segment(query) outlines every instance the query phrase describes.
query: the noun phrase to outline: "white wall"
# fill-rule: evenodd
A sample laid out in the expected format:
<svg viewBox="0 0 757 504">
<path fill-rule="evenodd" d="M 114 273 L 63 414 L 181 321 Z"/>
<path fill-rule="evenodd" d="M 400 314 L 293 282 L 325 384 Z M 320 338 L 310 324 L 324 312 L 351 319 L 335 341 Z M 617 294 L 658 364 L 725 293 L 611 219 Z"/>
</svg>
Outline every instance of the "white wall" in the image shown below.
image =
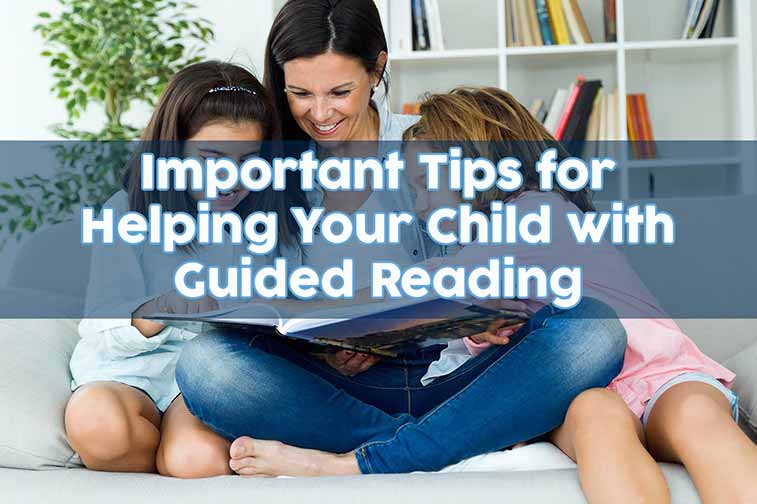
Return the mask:
<svg viewBox="0 0 757 504">
<path fill-rule="evenodd" d="M 28 2 L 12 0 L 0 0 L 1 12 L 0 21 L 0 67 L 4 70 L 0 85 L 0 140 L 52 139 L 56 137 L 48 130 L 50 124 L 66 121 L 64 103 L 48 91 L 53 83 L 47 59 L 38 55 L 44 48 L 40 35 L 31 29 L 38 21 L 35 13 L 45 10 L 55 12 L 60 4 L 55 0 L 36 0 Z M 272 2 L 259 0 L 246 1 L 236 0 L 196 0 L 198 7 L 197 15 L 210 19 L 214 24 L 217 39 L 210 46 L 206 54 L 210 58 L 234 61 L 253 68 L 262 79 L 265 40 L 272 20 Z M 98 129 L 103 120 L 102 110 L 91 108 L 78 125 L 83 129 Z M 142 108 L 131 111 L 126 119 L 137 126 L 144 125 L 149 117 L 149 111 Z"/>
</svg>

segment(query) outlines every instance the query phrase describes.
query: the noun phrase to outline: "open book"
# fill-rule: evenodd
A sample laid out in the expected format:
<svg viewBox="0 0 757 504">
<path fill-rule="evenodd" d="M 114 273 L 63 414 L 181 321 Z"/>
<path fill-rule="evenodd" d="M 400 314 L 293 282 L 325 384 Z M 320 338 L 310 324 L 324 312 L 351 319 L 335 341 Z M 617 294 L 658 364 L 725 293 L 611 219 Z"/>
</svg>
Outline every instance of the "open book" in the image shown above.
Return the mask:
<svg viewBox="0 0 757 504">
<path fill-rule="evenodd" d="M 274 306 L 260 303 L 251 303 L 213 312 L 189 314 L 155 314 L 149 318 L 169 324 L 191 321 L 207 323 L 215 326 L 274 332 L 280 336 L 316 344 L 352 349 L 357 351 L 392 356 L 418 346 L 421 342 L 442 342 L 485 332 L 493 321 L 504 321 L 505 326 L 519 324 L 528 318 L 527 313 L 487 308 L 462 301 L 442 299 L 419 300 L 410 299 L 379 301 L 365 305 L 355 305 L 315 311 L 292 318 L 283 318 Z"/>
</svg>

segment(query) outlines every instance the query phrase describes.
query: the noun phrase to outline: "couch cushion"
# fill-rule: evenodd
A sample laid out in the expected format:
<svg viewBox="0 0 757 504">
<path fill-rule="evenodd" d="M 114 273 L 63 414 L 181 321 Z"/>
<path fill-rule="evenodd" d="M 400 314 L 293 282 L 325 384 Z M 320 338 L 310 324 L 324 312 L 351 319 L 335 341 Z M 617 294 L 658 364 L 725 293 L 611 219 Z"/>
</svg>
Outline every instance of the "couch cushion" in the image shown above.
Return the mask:
<svg viewBox="0 0 757 504">
<path fill-rule="evenodd" d="M 733 389 L 739 396 L 740 422 L 743 429 L 757 442 L 757 343 L 753 345 L 734 356 L 726 362 L 727 366 L 736 373 L 737 377 Z"/>
<path fill-rule="evenodd" d="M 0 403 L 2 410 L 0 417 L 0 467 L 31 469 L 45 469 L 78 465 L 75 457 L 65 438 L 63 420 L 65 406 L 70 396 L 70 385 L 69 360 L 78 338 L 78 320 L 10 319 L 0 319 Z M 40 302 L 44 299 L 41 293 Z"/>
<path fill-rule="evenodd" d="M 5 504 L 45 504 L 64 501 L 79 504 L 131 504 L 145 502 L 204 504 L 219 502 L 227 504 L 271 503 L 282 504 L 297 504 L 309 502 L 327 502 L 331 504 L 383 504 L 387 503 L 482 504 L 504 503 L 545 504 L 585 504 L 575 469 L 536 471 L 356 476 L 346 477 L 302 478 L 243 478 L 232 476 L 193 480 L 183 480 L 143 474 L 119 474 L 78 470 L 66 470 L 37 472 L 0 469 L 0 500 Z M 701 502 L 684 468 L 678 465 L 660 464 L 671 489 L 671 504 L 695 504 Z"/>
</svg>

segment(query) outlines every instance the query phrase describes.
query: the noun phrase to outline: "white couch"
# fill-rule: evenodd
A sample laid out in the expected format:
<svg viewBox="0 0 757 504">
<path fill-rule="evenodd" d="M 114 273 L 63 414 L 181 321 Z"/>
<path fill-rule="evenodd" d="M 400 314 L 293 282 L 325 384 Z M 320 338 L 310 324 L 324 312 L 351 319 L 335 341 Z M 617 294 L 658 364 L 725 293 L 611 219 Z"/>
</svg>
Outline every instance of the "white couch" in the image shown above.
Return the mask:
<svg viewBox="0 0 757 504">
<path fill-rule="evenodd" d="M 0 503 L 90 503 L 181 502 L 186 504 L 218 502 L 230 503 L 277 502 L 382 503 L 386 501 L 452 503 L 465 502 L 584 503 L 575 469 L 556 453 L 527 447 L 530 451 L 503 453 L 464 465 L 463 469 L 478 471 L 437 474 L 385 475 L 334 478 L 292 479 L 246 479 L 232 476 L 186 482 L 154 475 L 95 473 L 82 468 L 64 438 L 62 421 L 63 410 L 69 395 L 68 359 L 78 337 L 75 320 L 16 320 L 0 320 Z M 87 280 L 76 274 L 77 267 L 68 268 L 54 261 L 63 248 L 79 247 L 75 224 L 56 226 L 25 243 L 14 265 L 8 287 L 0 290 L 0 303 L 6 305 L 32 299 L 40 303 L 78 302 L 70 296 L 83 290 Z M 757 320 L 679 320 L 680 324 L 704 351 L 738 373 L 736 388 L 741 397 L 741 426 L 757 441 Z M 661 464 L 670 485 L 674 504 L 700 502 L 685 470 L 678 465 Z M 35 286 L 29 281 L 41 267 L 49 267 L 55 282 Z M 731 204 L 752 209 L 750 215 L 757 215 L 757 198 L 736 198 Z M 757 234 L 738 246 L 751 246 L 752 256 L 757 249 Z M 675 214 L 675 206 L 688 204 L 673 200 L 659 204 Z M 744 273 L 757 280 L 756 266 Z M 80 253 L 75 260 L 86 262 L 86 256 Z M 691 259 L 678 256 L 675 261 Z M 706 203 L 696 208 L 707 209 Z M 535 459 L 526 455 L 536 453 Z"/>
</svg>

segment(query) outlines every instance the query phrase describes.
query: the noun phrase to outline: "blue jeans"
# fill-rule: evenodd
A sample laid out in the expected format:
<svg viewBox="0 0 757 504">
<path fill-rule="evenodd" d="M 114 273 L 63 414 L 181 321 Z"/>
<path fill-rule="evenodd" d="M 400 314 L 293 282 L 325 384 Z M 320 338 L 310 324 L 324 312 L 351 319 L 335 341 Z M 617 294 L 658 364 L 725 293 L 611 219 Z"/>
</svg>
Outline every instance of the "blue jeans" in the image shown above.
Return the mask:
<svg viewBox="0 0 757 504">
<path fill-rule="evenodd" d="M 437 470 L 466 458 L 502 448 L 540 436 L 560 425 L 573 398 L 588 388 L 607 386 L 622 368 L 627 334 L 611 309 L 596 300 L 586 299 L 569 311 L 548 306 L 538 311 L 507 345 L 493 347 L 446 376 L 422 387 L 420 379 L 445 346 L 439 345 L 396 358 L 386 358 L 356 377 L 347 377 L 281 338 L 228 331 L 203 334 L 185 345 L 177 366 L 177 381 L 189 411 L 218 433 L 231 440 L 244 435 L 278 441 L 295 446 L 343 454 L 354 450 L 362 473 L 396 473 Z"/>
</svg>

